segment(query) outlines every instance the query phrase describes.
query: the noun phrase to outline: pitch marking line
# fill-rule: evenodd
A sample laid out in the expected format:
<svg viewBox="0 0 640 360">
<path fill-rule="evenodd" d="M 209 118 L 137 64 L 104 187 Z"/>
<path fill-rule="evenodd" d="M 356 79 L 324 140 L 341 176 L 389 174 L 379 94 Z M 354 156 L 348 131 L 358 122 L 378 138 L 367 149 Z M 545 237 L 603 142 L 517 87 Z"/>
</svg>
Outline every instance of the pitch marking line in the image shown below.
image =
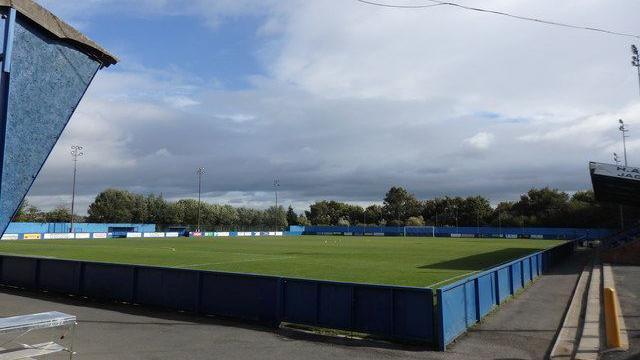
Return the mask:
<svg viewBox="0 0 640 360">
<path fill-rule="evenodd" d="M 279 260 L 283 260 L 295 258 L 294 256 L 291 256 L 287 257 L 276 257 L 272 258 L 252 259 L 243 260 L 229 261 L 216 262 L 196 264 L 171 266 L 171 268 L 189 268 L 207 266 L 211 265 L 228 264 L 236 263 L 253 262 L 258 261 Z"/>
<path fill-rule="evenodd" d="M 431 288 L 437 285 L 453 280 L 458 278 L 465 277 L 484 271 L 485 270 L 477 270 L 475 271 L 474 271 L 463 274 L 449 278 L 426 286 L 427 288 Z"/>
</svg>

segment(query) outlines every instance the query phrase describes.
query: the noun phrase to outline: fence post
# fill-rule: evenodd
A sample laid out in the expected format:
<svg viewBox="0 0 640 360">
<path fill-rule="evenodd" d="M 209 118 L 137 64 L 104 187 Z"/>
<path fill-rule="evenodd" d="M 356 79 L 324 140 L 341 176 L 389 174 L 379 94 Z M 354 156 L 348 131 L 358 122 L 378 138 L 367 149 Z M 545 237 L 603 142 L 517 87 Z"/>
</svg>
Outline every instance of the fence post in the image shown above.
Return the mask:
<svg viewBox="0 0 640 360">
<path fill-rule="evenodd" d="M 437 299 L 437 304 L 434 310 L 436 313 L 434 317 L 436 319 L 435 334 L 437 338 L 438 346 L 439 350 L 444 351 L 446 350 L 445 331 L 444 327 L 445 321 L 443 301 L 443 294 L 441 289 L 436 289 Z"/>
<path fill-rule="evenodd" d="M 476 322 L 478 322 L 481 320 L 480 301 L 480 293 L 479 280 L 477 277 L 473 280 L 474 288 L 475 307 L 476 317 Z"/>
</svg>

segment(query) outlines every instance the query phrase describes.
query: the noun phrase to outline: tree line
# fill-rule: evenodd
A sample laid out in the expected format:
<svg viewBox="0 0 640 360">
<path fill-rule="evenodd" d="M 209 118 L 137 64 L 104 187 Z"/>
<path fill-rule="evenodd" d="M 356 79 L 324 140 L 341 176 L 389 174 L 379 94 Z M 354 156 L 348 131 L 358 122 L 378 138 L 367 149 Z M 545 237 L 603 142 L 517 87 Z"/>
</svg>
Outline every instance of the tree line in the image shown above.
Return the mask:
<svg viewBox="0 0 640 360">
<path fill-rule="evenodd" d="M 299 214 L 290 206 L 286 211 L 282 206 L 259 209 L 207 203 L 191 199 L 169 201 L 156 194 L 139 194 L 119 189 L 107 189 L 100 193 L 90 205 L 86 217 L 76 216 L 75 222 L 120 223 L 155 223 L 161 228 L 179 225 L 194 228 L 200 218 L 200 228 L 206 230 L 258 230 L 283 229 L 290 225 L 303 225 L 432 226 L 559 227 L 600 227 L 615 228 L 620 225 L 619 206 L 597 202 L 592 191 L 581 191 L 570 195 L 565 192 L 550 188 L 532 189 L 515 201 L 500 202 L 495 207 L 483 196 L 455 197 L 439 197 L 432 199 L 421 200 L 402 187 L 392 187 L 386 194 L 381 205 L 375 204 L 366 207 L 337 201 L 318 201 L 310 205 L 309 209 Z M 66 222 L 70 220 L 70 211 L 63 205 L 45 213 L 25 200 L 14 217 L 14 221 L 47 222 Z M 640 218 L 640 208 L 624 207 L 625 222 L 629 224 L 637 222 Z"/>
<path fill-rule="evenodd" d="M 382 205 L 373 204 L 367 207 L 333 201 L 320 201 L 310 205 L 310 209 L 304 213 L 308 221 L 315 225 L 377 225 L 400 226 L 448 226 L 541 227 L 596 227 L 615 228 L 620 226 L 620 209 L 617 205 L 596 202 L 593 191 L 581 191 L 570 195 L 565 192 L 549 188 L 531 189 L 516 201 L 503 201 L 493 207 L 488 199 L 481 196 L 459 197 L 439 197 L 432 199 L 420 200 L 402 187 L 392 187 L 385 195 Z M 640 218 L 640 208 L 624 206 L 624 219 L 627 224 L 637 223 Z"/>
</svg>

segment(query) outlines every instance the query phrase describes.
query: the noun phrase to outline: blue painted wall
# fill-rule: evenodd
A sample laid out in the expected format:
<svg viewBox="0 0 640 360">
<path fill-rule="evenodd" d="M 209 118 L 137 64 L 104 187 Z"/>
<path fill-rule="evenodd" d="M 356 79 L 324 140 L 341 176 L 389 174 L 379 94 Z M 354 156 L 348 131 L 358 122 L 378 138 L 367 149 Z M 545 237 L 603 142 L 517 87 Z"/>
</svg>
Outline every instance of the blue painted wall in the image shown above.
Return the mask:
<svg viewBox="0 0 640 360">
<path fill-rule="evenodd" d="M 1 84 L 3 108 L 0 114 L 0 130 L 5 129 L 4 133 L 0 132 L 0 180 L 0 232 L 4 230 L 29 189 L 76 108 L 79 102 L 101 64 L 77 49 L 63 43 L 18 13 L 17 15 L 1 23 L 4 36 L 3 48 L 4 58 Z M 16 13 L 2 7 L 0 11 L 4 14 Z"/>
<path fill-rule="evenodd" d="M 69 232 L 70 227 L 70 223 L 39 223 L 17 222 L 11 222 L 4 233 L 11 234 L 38 233 L 62 233 Z M 156 224 L 139 224 L 117 223 L 74 223 L 74 230 L 79 233 L 86 232 L 92 233 L 95 232 L 108 232 L 113 231 L 114 228 L 131 228 L 130 232 L 156 232 Z"/>
</svg>

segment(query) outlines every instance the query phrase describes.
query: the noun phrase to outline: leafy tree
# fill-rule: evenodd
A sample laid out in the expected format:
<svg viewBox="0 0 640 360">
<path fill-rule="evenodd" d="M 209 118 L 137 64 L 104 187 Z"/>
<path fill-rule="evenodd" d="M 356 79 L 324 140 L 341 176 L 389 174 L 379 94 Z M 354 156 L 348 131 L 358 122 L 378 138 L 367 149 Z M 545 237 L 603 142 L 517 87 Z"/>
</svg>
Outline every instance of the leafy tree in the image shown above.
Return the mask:
<svg viewBox="0 0 640 360">
<path fill-rule="evenodd" d="M 363 216 L 363 220 L 365 224 L 380 224 L 380 223 L 383 219 L 383 210 L 382 206 L 374 204 L 367 207 L 364 212 Z"/>
<path fill-rule="evenodd" d="M 407 226 L 424 226 L 425 224 L 424 218 L 420 215 L 421 216 L 413 216 L 408 218 L 405 224 Z"/>
<path fill-rule="evenodd" d="M 295 212 L 291 205 L 288 208 L 286 215 L 286 218 L 289 225 L 298 225 L 298 216 Z"/>
<path fill-rule="evenodd" d="M 411 216 L 419 215 L 420 209 L 420 204 L 413 194 L 410 193 L 402 187 L 393 187 L 385 194 L 383 209 L 384 218 L 388 220 L 391 225 L 402 225 Z"/>
<path fill-rule="evenodd" d="M 93 203 L 89 205 L 88 214 L 88 219 L 90 222 L 109 223 L 127 223 L 132 222 L 133 218 L 132 211 L 134 206 L 133 201 L 133 194 L 125 190 L 113 189 L 107 189 L 97 195 Z"/>
<path fill-rule="evenodd" d="M 272 206 L 266 210 L 267 220 L 271 220 L 270 224 L 266 227 L 277 229 L 278 231 L 284 229 L 288 226 L 287 221 L 286 212 L 282 206 L 274 207 L 276 206 Z"/>
<path fill-rule="evenodd" d="M 46 222 L 69 222 L 71 218 L 71 214 L 70 210 L 66 207 L 62 205 L 61 205 L 50 211 L 45 214 L 45 218 Z"/>
</svg>

